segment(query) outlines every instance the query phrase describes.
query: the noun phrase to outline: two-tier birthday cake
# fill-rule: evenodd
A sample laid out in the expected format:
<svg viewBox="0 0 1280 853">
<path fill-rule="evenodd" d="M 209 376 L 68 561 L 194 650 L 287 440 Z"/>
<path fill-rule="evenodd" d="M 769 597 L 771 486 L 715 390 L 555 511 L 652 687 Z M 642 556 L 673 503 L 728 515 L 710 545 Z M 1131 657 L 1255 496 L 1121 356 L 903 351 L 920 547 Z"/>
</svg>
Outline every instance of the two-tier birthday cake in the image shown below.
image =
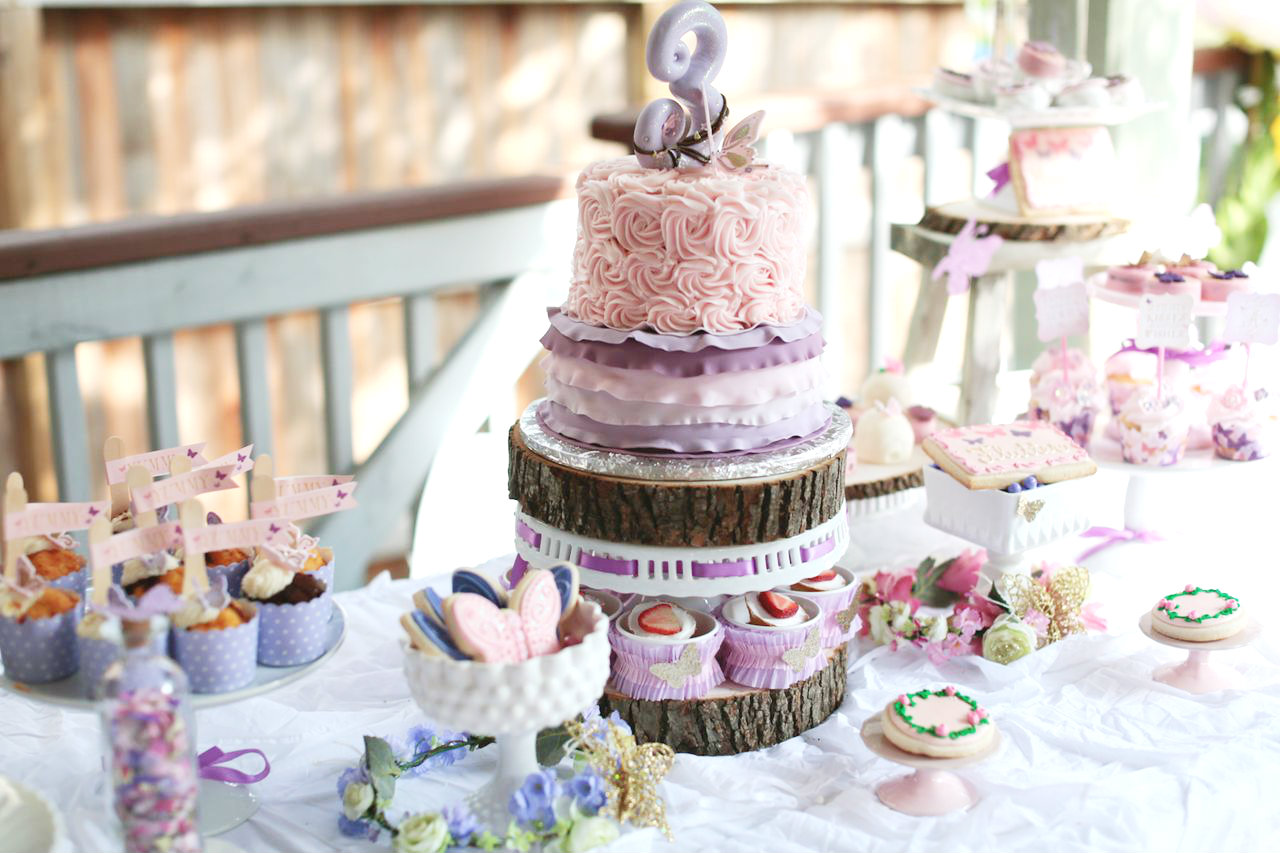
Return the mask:
<svg viewBox="0 0 1280 853">
<path fill-rule="evenodd" d="M 657 100 L 640 115 L 635 135 L 637 156 L 591 163 L 577 179 L 578 233 L 568 300 L 549 311 L 550 325 L 543 338 L 547 396 L 531 405 L 510 433 L 509 495 L 517 501 L 515 582 L 524 571 L 567 560 L 580 566 L 583 586 L 651 596 L 695 596 L 714 607 L 725 597 L 782 588 L 828 572 L 847 547 L 843 486 L 844 454 L 852 431 L 847 416 L 824 400 L 822 319 L 802 299 L 811 205 L 804 177 L 753 156 L 760 113 L 728 128 L 728 102 L 709 84 L 724 55 L 725 31 L 720 15 L 707 3 L 686 1 L 661 16 L 649 39 L 648 66 L 681 100 Z M 805 725 L 778 728 L 779 740 L 821 720 L 830 710 Z M 680 681 L 680 696 L 690 694 L 682 677 L 663 670 L 663 679 Z M 681 39 L 691 32 L 698 39 L 692 56 Z M 691 67 L 707 72 L 695 87 Z M 794 632 L 797 647 L 809 640 L 806 632 Z M 658 668 L 686 665 L 664 657 Z M 613 687 L 647 680 L 630 676 Z"/>
</svg>

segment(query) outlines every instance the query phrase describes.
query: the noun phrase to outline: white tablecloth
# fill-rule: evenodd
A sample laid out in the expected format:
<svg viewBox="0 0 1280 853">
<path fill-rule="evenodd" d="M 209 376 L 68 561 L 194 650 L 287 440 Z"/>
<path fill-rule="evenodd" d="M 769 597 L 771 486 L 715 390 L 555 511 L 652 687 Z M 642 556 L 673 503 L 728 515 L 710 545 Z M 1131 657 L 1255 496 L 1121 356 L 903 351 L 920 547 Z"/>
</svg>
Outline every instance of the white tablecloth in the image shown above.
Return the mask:
<svg viewBox="0 0 1280 853">
<path fill-rule="evenodd" d="M 669 848 L 653 830 L 626 833 L 611 850 L 647 850 L 1216 850 L 1272 848 L 1280 828 L 1280 654 L 1273 629 L 1250 648 L 1215 655 L 1245 673 L 1253 688 L 1197 698 L 1151 680 L 1151 669 L 1183 655 L 1146 639 L 1136 628 L 1137 618 L 1159 595 L 1193 581 L 1228 587 L 1260 620 L 1280 626 L 1267 607 L 1277 594 L 1274 523 L 1261 496 L 1232 483 L 1210 489 L 1200 480 L 1178 500 L 1190 518 L 1176 544 L 1118 547 L 1094 584 L 1112 622 L 1107 634 L 1073 638 L 1006 667 L 969 657 L 936 668 L 917 652 L 862 647 L 851 663 L 848 698 L 832 719 L 800 737 L 758 753 L 721 759 L 680 755 L 665 787 L 677 846 Z M 248 851 L 387 850 L 338 835 L 335 780 L 360 755 L 362 734 L 397 736 L 422 719 L 401 678 L 398 617 L 421 582 L 379 578 L 364 589 L 339 596 L 350 620 L 346 645 L 321 671 L 274 694 L 197 714 L 201 746 L 263 748 L 272 760 L 272 774 L 256 786 L 263 805 L 255 818 L 223 837 Z M 961 685 L 991 710 L 1005 737 L 998 755 L 963 772 L 982 797 L 971 811 L 938 818 L 912 818 L 882 807 L 872 791 L 878 783 L 906 771 L 870 754 L 857 735 L 860 724 L 903 690 L 949 683 Z M 107 850 L 96 715 L 57 710 L 11 695 L 0 696 L 0 771 L 43 789 L 63 810 L 78 850 Z M 961 543 L 920 525 L 920 508 L 856 525 L 850 561 L 872 566 L 955 552 Z M 455 766 L 402 784 L 395 805 L 410 808 L 440 807 L 484 781 L 494 759 L 483 750 Z M 1122 480 L 1116 479 L 1101 521 L 1115 523 Z"/>
</svg>

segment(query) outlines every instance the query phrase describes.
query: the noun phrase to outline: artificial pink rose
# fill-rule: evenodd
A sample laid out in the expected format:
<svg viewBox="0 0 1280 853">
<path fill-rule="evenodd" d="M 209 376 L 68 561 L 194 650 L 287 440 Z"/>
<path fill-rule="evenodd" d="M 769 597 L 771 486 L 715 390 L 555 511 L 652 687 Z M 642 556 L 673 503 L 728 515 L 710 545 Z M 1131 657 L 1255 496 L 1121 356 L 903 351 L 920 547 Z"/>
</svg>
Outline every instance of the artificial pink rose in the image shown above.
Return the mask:
<svg viewBox="0 0 1280 853">
<path fill-rule="evenodd" d="M 1022 621 L 1034 631 L 1036 636 L 1043 639 L 1048 636 L 1049 622 L 1049 618 L 1044 614 L 1036 610 L 1028 610 L 1026 614 L 1022 617 Z"/>
<path fill-rule="evenodd" d="M 1101 612 L 1101 604 L 1098 602 L 1087 602 L 1081 610 L 1081 622 L 1087 630 L 1100 631 L 1105 631 L 1107 627 L 1107 623 Z"/>
<path fill-rule="evenodd" d="M 972 638 L 974 634 L 990 626 L 995 617 L 989 617 L 982 611 L 975 607 L 959 604 L 955 609 L 952 619 L 952 625 L 959 631 L 959 635 L 967 639 Z"/>
<path fill-rule="evenodd" d="M 913 602 L 911 594 L 916 578 L 916 567 L 909 567 L 895 572 L 891 571 L 876 572 L 874 576 L 874 583 L 877 596 L 885 602 L 894 601 Z"/>
<path fill-rule="evenodd" d="M 640 193 L 627 193 L 616 200 L 612 213 L 612 233 L 619 246 L 627 252 L 644 253 L 660 256 L 665 253 L 661 223 L 662 199 Z"/>
<path fill-rule="evenodd" d="M 977 611 L 981 616 L 984 622 L 983 629 L 989 627 L 997 617 L 1007 612 L 1003 607 L 982 596 L 971 593 L 963 604 L 957 607 L 965 607 Z"/>
<path fill-rule="evenodd" d="M 939 588 L 966 597 L 976 587 L 982 566 L 987 562 L 987 552 L 980 548 L 975 550 L 967 549 L 954 559 L 936 583 Z"/>
</svg>

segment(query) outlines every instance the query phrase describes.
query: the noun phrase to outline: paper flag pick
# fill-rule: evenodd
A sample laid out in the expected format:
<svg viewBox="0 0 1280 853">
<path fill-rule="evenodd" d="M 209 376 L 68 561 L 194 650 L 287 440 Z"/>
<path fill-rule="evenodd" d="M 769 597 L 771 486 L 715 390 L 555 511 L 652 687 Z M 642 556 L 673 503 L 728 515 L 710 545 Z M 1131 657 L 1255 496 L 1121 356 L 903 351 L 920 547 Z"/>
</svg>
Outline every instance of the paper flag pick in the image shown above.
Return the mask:
<svg viewBox="0 0 1280 853">
<path fill-rule="evenodd" d="M 6 514 L 4 521 L 4 538 L 11 539 L 85 529 L 89 527 L 96 518 L 109 513 L 109 501 L 75 503 L 28 503 L 23 511 Z"/>
<path fill-rule="evenodd" d="M 1195 299 L 1191 294 L 1144 294 L 1139 305 L 1137 346 L 1144 349 L 1160 347 L 1172 349 L 1188 349 L 1192 342 L 1191 329 Z"/>
<path fill-rule="evenodd" d="M 275 478 L 275 483 L 279 496 L 283 497 L 311 492 L 320 489 L 337 486 L 351 482 L 353 475 L 325 475 L 297 476 L 281 477 Z"/>
<path fill-rule="evenodd" d="M 1074 283 L 1050 288 L 1038 288 L 1033 295 L 1035 306 L 1039 340 L 1043 342 L 1087 333 L 1089 329 L 1089 302 L 1085 282 L 1079 281 Z"/>
<path fill-rule="evenodd" d="M 251 505 L 250 512 L 253 517 L 273 518 L 294 520 L 329 514 L 335 512 L 351 509 L 357 506 L 354 494 L 358 484 L 354 481 L 343 484 L 266 501 L 254 500 Z"/>
<path fill-rule="evenodd" d="M 970 219 L 955 237 L 946 255 L 933 269 L 931 279 L 936 281 L 945 274 L 947 278 L 947 290 L 950 295 L 964 294 L 969 288 L 969 279 L 986 274 L 995 253 L 1004 242 L 1000 235 L 978 236 L 976 219 Z"/>
<path fill-rule="evenodd" d="M 155 482 L 134 492 L 132 496 L 135 511 L 142 512 L 168 504 L 180 503 L 202 493 L 239 488 L 232 478 L 236 465 L 230 464 L 217 467 L 207 467 L 173 475 L 167 479 Z"/>
<path fill-rule="evenodd" d="M 154 476 L 170 474 L 171 461 L 176 457 L 188 458 L 193 466 L 205 465 L 207 461 L 203 456 L 202 451 L 207 442 L 198 443 L 133 455 L 107 461 L 106 465 L 107 483 L 114 484 L 124 482 L 129 468 L 135 466 L 141 466 Z"/>
<path fill-rule="evenodd" d="M 1226 341 L 1275 345 L 1280 337 L 1280 294 L 1230 293 L 1227 300 L 1227 313 L 1223 337 Z"/>
</svg>

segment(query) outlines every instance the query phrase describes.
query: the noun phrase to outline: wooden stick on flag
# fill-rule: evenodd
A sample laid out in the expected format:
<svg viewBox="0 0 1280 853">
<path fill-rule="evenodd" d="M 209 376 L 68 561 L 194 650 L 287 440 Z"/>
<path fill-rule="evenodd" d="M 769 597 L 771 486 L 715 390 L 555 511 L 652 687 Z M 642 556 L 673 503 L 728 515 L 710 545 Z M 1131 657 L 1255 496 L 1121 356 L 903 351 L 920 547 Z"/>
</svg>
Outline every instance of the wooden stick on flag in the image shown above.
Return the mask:
<svg viewBox="0 0 1280 853">
<path fill-rule="evenodd" d="M 111 478 L 108 474 L 109 497 L 111 502 L 110 513 L 112 519 L 129 508 L 129 489 L 123 477 L 116 482 L 111 482 Z M 122 438 L 118 436 L 109 436 L 104 443 L 103 455 L 105 468 L 110 471 L 113 462 L 124 458 L 124 443 Z"/>
<path fill-rule="evenodd" d="M 126 479 L 127 487 L 131 495 L 150 486 L 153 479 L 151 473 L 145 468 L 141 466 L 133 466 L 128 470 Z M 158 522 L 156 509 L 152 509 L 134 513 L 134 524 L 137 528 L 155 526 Z"/>
<path fill-rule="evenodd" d="M 97 606 L 103 606 L 107 604 L 108 594 L 112 579 L 111 564 L 107 561 L 94 559 L 94 545 L 109 540 L 112 534 L 111 519 L 98 517 L 89 528 L 89 534 L 91 570 L 91 602 Z"/>
<path fill-rule="evenodd" d="M 27 503 L 27 496 L 21 474 L 17 472 L 11 472 L 7 479 L 4 497 L 4 511 L 6 518 L 11 514 L 20 513 L 25 510 Z M 4 541 L 4 579 L 10 583 L 17 582 L 17 562 L 19 555 L 19 544 L 26 536 L 10 541 L 5 534 Z"/>
<path fill-rule="evenodd" d="M 193 593 L 199 594 L 208 591 L 210 585 L 207 573 L 204 554 L 200 547 L 193 547 L 190 538 L 192 532 L 202 529 L 207 522 L 201 502 L 193 498 L 181 504 L 180 511 L 180 522 L 183 531 L 184 545 L 184 565 L 182 593 L 185 598 Z"/>
</svg>

